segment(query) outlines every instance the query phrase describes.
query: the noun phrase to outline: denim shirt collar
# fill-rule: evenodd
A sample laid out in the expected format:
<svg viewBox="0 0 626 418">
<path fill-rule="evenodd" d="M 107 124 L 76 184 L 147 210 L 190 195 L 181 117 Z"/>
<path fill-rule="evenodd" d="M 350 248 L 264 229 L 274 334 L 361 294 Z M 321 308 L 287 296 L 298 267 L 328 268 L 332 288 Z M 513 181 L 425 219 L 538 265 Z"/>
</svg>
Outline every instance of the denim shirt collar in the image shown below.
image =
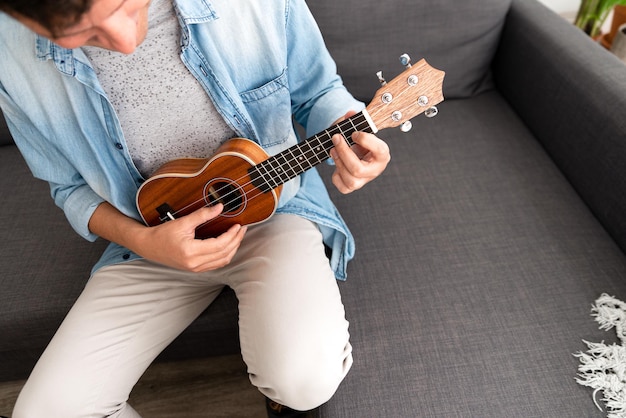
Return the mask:
<svg viewBox="0 0 626 418">
<path fill-rule="evenodd" d="M 193 1 L 185 0 L 175 0 L 174 2 L 175 8 L 178 14 L 183 21 L 188 24 L 202 23 L 214 20 L 218 17 L 211 3 L 206 0 Z"/>
<path fill-rule="evenodd" d="M 48 39 L 40 35 L 36 35 L 36 49 L 37 57 L 40 61 L 53 60 L 58 70 L 62 73 L 71 76 L 75 76 L 75 67 L 73 50 L 60 47 Z"/>
</svg>

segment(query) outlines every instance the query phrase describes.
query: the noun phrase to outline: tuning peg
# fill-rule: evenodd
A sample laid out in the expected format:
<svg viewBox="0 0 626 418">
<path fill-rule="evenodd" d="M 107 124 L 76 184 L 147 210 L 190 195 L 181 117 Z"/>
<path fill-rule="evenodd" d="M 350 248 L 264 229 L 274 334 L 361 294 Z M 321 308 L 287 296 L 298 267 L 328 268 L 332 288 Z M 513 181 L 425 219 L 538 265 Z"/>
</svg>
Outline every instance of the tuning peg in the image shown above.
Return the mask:
<svg viewBox="0 0 626 418">
<path fill-rule="evenodd" d="M 399 59 L 400 59 L 401 64 L 407 68 L 409 68 L 412 66 L 411 63 L 411 59 L 409 55 L 405 53 L 406 54 L 402 54 Z"/>
<path fill-rule="evenodd" d="M 435 117 L 438 113 L 438 109 L 436 106 L 432 106 L 424 111 L 425 116 L 429 118 Z"/>
<path fill-rule="evenodd" d="M 401 125 L 400 130 L 405 133 L 410 131 L 412 128 L 412 122 L 410 121 L 406 121 Z"/>
<path fill-rule="evenodd" d="M 376 74 L 381 85 L 384 86 L 387 84 L 386 80 L 384 79 L 382 71 L 378 71 Z"/>
</svg>

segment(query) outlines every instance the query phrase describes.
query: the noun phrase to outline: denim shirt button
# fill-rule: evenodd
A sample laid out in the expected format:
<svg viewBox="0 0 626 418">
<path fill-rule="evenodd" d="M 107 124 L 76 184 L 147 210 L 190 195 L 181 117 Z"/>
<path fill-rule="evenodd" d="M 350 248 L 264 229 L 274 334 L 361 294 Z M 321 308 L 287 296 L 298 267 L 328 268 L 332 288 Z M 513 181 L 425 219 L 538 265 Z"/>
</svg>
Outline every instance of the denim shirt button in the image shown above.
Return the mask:
<svg viewBox="0 0 626 418">
<path fill-rule="evenodd" d="M 124 260 L 128 260 L 130 258 L 130 254 L 129 253 L 125 253 L 122 257 Z"/>
<path fill-rule="evenodd" d="M 120 150 L 122 150 L 123 149 L 123 145 L 122 144 L 118 142 L 118 143 L 115 144 L 116 148 Z"/>
</svg>

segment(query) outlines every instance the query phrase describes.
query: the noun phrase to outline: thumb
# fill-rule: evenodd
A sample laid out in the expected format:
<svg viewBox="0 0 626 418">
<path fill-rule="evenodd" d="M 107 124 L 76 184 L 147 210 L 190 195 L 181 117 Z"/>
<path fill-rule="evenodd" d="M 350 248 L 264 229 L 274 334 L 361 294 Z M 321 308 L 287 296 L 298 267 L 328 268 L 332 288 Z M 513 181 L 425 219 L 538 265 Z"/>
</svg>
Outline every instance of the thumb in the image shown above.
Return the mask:
<svg viewBox="0 0 626 418">
<path fill-rule="evenodd" d="M 212 206 L 206 206 L 193 212 L 189 214 L 183 218 L 189 226 L 194 228 L 218 216 L 223 210 L 223 205 L 222 203 Z"/>
</svg>

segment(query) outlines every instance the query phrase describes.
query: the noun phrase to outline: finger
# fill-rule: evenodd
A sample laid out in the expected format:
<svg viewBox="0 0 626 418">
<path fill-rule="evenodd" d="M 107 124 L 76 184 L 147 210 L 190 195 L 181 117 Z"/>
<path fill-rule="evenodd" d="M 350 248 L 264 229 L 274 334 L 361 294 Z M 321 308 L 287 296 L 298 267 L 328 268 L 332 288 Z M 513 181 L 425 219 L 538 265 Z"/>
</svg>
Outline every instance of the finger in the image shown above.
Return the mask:
<svg viewBox="0 0 626 418">
<path fill-rule="evenodd" d="M 352 136 L 352 141 L 364 151 L 363 159 L 367 161 L 378 161 L 387 163 L 390 159 L 390 154 L 388 145 L 383 141 L 374 135 L 361 132 L 355 132 Z"/>
<path fill-rule="evenodd" d="M 205 248 L 204 256 L 199 264 L 193 270 L 198 272 L 207 271 L 226 266 L 232 260 L 240 246 L 247 230 L 246 226 L 234 225 L 221 235 L 215 238 L 203 241 L 201 242 Z"/>
<path fill-rule="evenodd" d="M 223 257 L 226 262 L 230 262 L 239 248 L 245 236 L 247 230 L 247 226 L 239 226 L 239 229 L 236 225 L 230 229 L 236 234 L 229 241 L 227 246 L 223 249 Z"/>
<path fill-rule="evenodd" d="M 231 245 L 239 245 L 245 234 L 247 227 L 243 226 L 239 224 L 236 224 L 231 226 L 228 230 L 217 237 L 215 239 L 219 242 L 223 243 L 224 246 Z"/>
<path fill-rule="evenodd" d="M 361 188 L 367 181 L 367 177 L 361 175 L 360 171 L 364 169 L 362 167 L 354 173 L 348 168 L 342 159 L 339 158 L 335 160 L 335 170 L 332 176 L 332 181 L 335 186 L 341 193 L 346 194 Z"/>
<path fill-rule="evenodd" d="M 366 182 L 362 180 L 364 168 L 359 158 L 351 149 L 345 140 L 341 135 L 335 135 L 332 139 L 336 146 L 331 151 L 331 157 L 333 157 L 335 165 L 335 170 L 332 177 L 332 181 L 335 186 L 341 193 L 346 194 L 358 189 L 362 187 Z"/>
<path fill-rule="evenodd" d="M 333 183 L 341 193 L 346 194 L 359 189 L 363 187 L 370 179 L 365 177 L 357 177 L 352 175 L 344 170 L 336 169 L 333 174 L 332 179 Z"/>
<path fill-rule="evenodd" d="M 192 228 L 195 230 L 197 227 L 218 216 L 222 213 L 223 209 L 223 205 L 221 203 L 214 206 L 207 206 L 197 210 L 179 219 L 185 223 L 188 228 Z"/>
<path fill-rule="evenodd" d="M 337 170 L 333 173 L 332 178 L 332 182 L 340 193 L 345 194 L 347 194 L 353 191 L 344 181 L 340 173 L 341 172 Z"/>
<path fill-rule="evenodd" d="M 331 151 L 331 156 L 335 160 L 335 164 L 339 167 L 340 166 L 355 176 L 360 169 L 361 166 L 359 157 L 354 153 L 343 136 L 337 134 L 332 137 L 334 147 Z"/>
</svg>

